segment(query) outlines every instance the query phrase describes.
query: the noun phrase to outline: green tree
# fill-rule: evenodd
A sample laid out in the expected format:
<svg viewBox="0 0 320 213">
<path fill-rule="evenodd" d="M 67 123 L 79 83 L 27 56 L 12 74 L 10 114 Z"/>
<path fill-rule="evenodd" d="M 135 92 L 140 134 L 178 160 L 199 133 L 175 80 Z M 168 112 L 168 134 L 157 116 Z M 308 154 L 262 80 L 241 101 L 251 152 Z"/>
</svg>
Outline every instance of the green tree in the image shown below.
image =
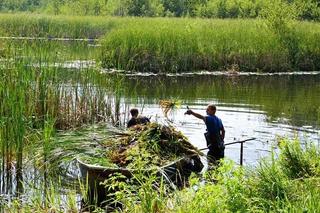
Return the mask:
<svg viewBox="0 0 320 213">
<path fill-rule="evenodd" d="M 158 0 L 126 0 L 125 5 L 120 5 L 122 6 L 126 9 L 127 13 L 127 15 L 132 16 L 162 16 L 163 12 L 163 7 L 160 1 Z"/>
<path fill-rule="evenodd" d="M 300 12 L 299 18 L 305 20 L 320 20 L 320 1 L 318 0 L 298 0 L 293 2 L 297 7 Z"/>
</svg>

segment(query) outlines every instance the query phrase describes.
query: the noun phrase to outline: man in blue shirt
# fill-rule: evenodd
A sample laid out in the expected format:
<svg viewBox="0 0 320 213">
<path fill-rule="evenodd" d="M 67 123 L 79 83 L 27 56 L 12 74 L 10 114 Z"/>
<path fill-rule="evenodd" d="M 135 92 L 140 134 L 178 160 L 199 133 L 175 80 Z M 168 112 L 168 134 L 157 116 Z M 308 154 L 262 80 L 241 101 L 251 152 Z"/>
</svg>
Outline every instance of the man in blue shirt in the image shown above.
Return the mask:
<svg viewBox="0 0 320 213">
<path fill-rule="evenodd" d="M 207 128 L 207 132 L 205 134 L 206 139 L 208 148 L 209 148 L 208 157 L 209 162 L 213 162 L 214 163 L 221 159 L 222 158 L 224 158 L 224 143 L 225 131 L 224 127 L 220 118 L 219 118 L 215 115 L 216 111 L 216 106 L 212 104 L 209 104 L 206 111 L 207 115 L 205 116 L 196 113 L 189 109 L 185 112 L 185 114 L 192 115 L 198 118 L 203 120 L 205 123 Z"/>
</svg>

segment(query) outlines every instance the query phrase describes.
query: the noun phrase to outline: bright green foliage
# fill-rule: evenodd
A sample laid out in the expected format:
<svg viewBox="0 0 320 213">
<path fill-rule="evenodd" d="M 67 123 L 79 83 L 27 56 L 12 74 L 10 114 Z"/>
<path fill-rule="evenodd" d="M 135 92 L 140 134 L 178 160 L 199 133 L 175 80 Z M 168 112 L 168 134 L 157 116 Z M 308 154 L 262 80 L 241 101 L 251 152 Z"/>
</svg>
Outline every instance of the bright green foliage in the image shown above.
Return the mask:
<svg viewBox="0 0 320 213">
<path fill-rule="evenodd" d="M 265 18 L 265 21 L 268 27 L 277 37 L 283 49 L 287 50 L 290 62 L 294 67 L 299 56 L 299 37 L 294 29 L 295 25 L 293 25 L 293 21 L 296 20 L 299 14 L 299 10 L 297 9 L 296 5 L 292 4 L 291 5 L 286 3 L 281 0 L 273 0 L 271 4 L 264 8 L 261 13 L 261 17 Z"/>
<path fill-rule="evenodd" d="M 156 18 L 150 19 L 144 18 L 78 17 L 48 16 L 40 15 L 31 17 L 26 15 L 0 15 L 1 35 L 24 36 L 64 37 L 73 38 L 99 38 L 103 35 L 107 35 L 103 40 L 99 58 L 103 67 L 137 71 L 168 72 L 176 72 L 206 70 L 228 70 L 235 66 L 241 71 L 267 71 L 271 72 L 296 70 L 311 71 L 320 69 L 320 52 L 319 48 L 320 38 L 320 28 L 318 23 L 297 22 L 292 20 L 295 7 L 289 7 L 279 2 L 277 9 L 264 11 L 265 20 L 223 20 Z M 5 54 L 4 49 L 0 49 L 0 55 Z"/>
<path fill-rule="evenodd" d="M 256 18 L 259 14 L 262 8 L 264 8 L 267 4 L 268 6 L 268 1 L 256 0 L 257 1 L 251 0 L 242 1 L 236 0 L 207 0 L 206 3 L 198 6 L 197 15 L 197 16 L 209 18 Z"/>
<path fill-rule="evenodd" d="M 262 21 L 244 20 L 204 20 L 182 19 L 140 19 L 123 28 L 118 28 L 107 35 L 102 42 L 102 50 L 100 59 L 103 67 L 145 72 L 180 72 L 204 70 L 225 70 L 235 65 L 239 66 L 240 71 L 263 71 L 316 70 L 320 68 L 318 64 L 320 53 L 316 44 L 319 40 L 320 29 L 318 24 L 300 23 L 294 22 L 294 29 L 280 34 L 270 29 L 271 27 L 265 26 Z"/>
<path fill-rule="evenodd" d="M 282 170 L 287 166 L 294 167 L 296 162 L 290 160 L 285 163 L 282 159 L 288 157 L 288 153 L 285 149 L 294 150 L 296 157 L 303 159 L 307 159 L 308 163 L 303 166 L 314 165 L 319 172 L 320 165 L 319 162 L 319 150 L 312 145 L 313 149 L 302 149 L 298 151 L 299 142 L 288 142 L 282 146 L 279 159 L 272 158 L 261 161 L 257 168 L 250 170 L 235 166 L 232 162 L 225 160 L 217 170 L 206 173 L 203 180 L 193 177 L 190 181 L 191 186 L 181 191 L 177 191 L 169 196 L 166 197 L 158 196 L 166 190 L 163 188 L 152 189 L 147 187 L 147 180 L 139 186 L 136 194 L 125 193 L 128 196 L 122 196 L 121 201 L 126 204 L 127 208 L 123 209 L 124 212 L 133 212 L 139 209 L 147 210 L 142 205 L 137 205 L 138 201 L 145 202 L 148 200 L 161 199 L 161 205 L 156 208 L 147 209 L 151 212 L 235 212 L 317 212 L 320 206 L 318 200 L 320 197 L 320 178 L 319 173 L 314 173 L 311 175 L 300 178 L 293 174 L 298 174 L 298 170 L 291 170 L 290 175 Z M 147 200 L 142 196 L 147 189 L 152 190 L 154 194 L 148 191 L 149 196 Z"/>
<path fill-rule="evenodd" d="M 296 140 L 294 141 L 290 141 L 283 139 L 280 143 L 282 153 L 280 158 L 280 162 L 282 167 L 282 171 L 289 177 L 293 179 L 302 178 L 306 178 L 316 176 L 320 176 L 320 164 L 319 160 L 320 154 L 319 150 L 317 149 L 315 145 L 306 143 L 304 147 Z"/>
</svg>

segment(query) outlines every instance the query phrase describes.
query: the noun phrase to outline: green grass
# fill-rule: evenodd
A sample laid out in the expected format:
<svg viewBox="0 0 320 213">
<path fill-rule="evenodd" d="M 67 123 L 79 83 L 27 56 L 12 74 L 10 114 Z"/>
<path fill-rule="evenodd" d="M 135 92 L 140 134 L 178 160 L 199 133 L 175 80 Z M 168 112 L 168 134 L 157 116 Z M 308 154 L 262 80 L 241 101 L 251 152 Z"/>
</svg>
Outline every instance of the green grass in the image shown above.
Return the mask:
<svg viewBox="0 0 320 213">
<path fill-rule="evenodd" d="M 103 68 L 112 68 L 130 71 L 151 72 L 186 72 L 204 70 L 214 71 L 221 70 L 272 72 L 299 70 L 306 71 L 320 70 L 320 27 L 319 23 L 299 22 L 294 22 L 293 27 L 287 32 L 280 34 L 269 28 L 264 20 L 258 19 L 239 19 L 235 20 L 229 19 L 217 19 L 165 18 L 93 17 L 33 15 L 23 14 L 0 14 L 1 35 L 6 36 L 47 37 L 86 38 L 96 38 L 101 39 L 102 47 L 98 49 L 99 55 L 93 54 L 92 57 L 97 58 Z M 2 49 L 0 55 L 4 54 Z M 58 48 L 55 52 L 59 52 Z"/>
<path fill-rule="evenodd" d="M 281 153 L 279 157 L 260 161 L 260 164 L 254 169 L 243 168 L 236 166 L 228 160 L 225 160 L 219 169 L 206 173 L 204 179 L 200 179 L 195 176 L 190 180 L 191 187 L 183 190 L 170 193 L 164 197 L 160 195 L 168 189 L 165 186 L 149 187 L 153 184 L 145 180 L 136 191 L 130 194 L 129 187 L 133 188 L 136 186 L 128 186 L 122 193 L 118 191 L 118 196 L 127 207 L 122 212 L 220 212 L 318 212 L 320 207 L 318 200 L 320 197 L 319 149 L 314 145 L 309 144 L 309 146 L 303 149 L 298 141 L 287 141 L 282 143 Z M 302 178 L 298 178 L 292 174 L 300 175 L 299 171 L 303 170 L 305 166 L 315 168 L 316 172 Z M 295 161 L 289 160 L 285 162 L 281 159 L 288 159 L 293 153 L 296 157 Z M 285 150 L 287 149 L 293 150 L 290 153 Z"/>
<path fill-rule="evenodd" d="M 307 71 L 320 69 L 319 59 L 320 55 L 319 43 L 320 33 L 320 25 L 313 23 L 296 22 L 294 30 L 297 46 L 294 63 L 291 62 L 292 52 L 292 48 L 286 45 L 287 43 L 282 42 L 278 35 L 269 29 L 262 20 L 216 20 L 194 19 L 136 19 L 136 23 L 131 23 L 124 27 L 116 29 L 104 37 L 100 59 L 103 67 L 134 71 L 149 72 L 160 72 L 164 73 L 206 70 L 212 71 L 217 70 L 231 70 L 233 66 L 239 67 L 239 71 L 251 71 L 274 72 L 293 70 L 302 70 Z"/>
<path fill-rule="evenodd" d="M 27 13 L 25 14 L 0 14 L 0 18 L 1 36 L 12 36 L 35 37 L 49 37 L 72 38 L 97 38 L 100 36 L 105 34 L 118 25 L 123 22 L 121 18 L 103 17 L 91 17 L 69 16 L 55 16 L 35 14 L 31 15 Z"/>
</svg>

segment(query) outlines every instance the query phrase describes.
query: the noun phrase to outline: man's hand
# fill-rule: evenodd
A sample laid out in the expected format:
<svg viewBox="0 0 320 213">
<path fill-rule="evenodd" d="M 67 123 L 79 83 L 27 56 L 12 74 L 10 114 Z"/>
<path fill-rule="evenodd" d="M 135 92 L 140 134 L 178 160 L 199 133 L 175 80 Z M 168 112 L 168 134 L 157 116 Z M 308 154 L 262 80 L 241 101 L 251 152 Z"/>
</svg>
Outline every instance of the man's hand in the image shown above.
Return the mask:
<svg viewBox="0 0 320 213">
<path fill-rule="evenodd" d="M 187 115 L 191 115 L 193 112 L 193 111 L 189 109 L 190 110 L 188 110 L 183 114 Z"/>
</svg>

